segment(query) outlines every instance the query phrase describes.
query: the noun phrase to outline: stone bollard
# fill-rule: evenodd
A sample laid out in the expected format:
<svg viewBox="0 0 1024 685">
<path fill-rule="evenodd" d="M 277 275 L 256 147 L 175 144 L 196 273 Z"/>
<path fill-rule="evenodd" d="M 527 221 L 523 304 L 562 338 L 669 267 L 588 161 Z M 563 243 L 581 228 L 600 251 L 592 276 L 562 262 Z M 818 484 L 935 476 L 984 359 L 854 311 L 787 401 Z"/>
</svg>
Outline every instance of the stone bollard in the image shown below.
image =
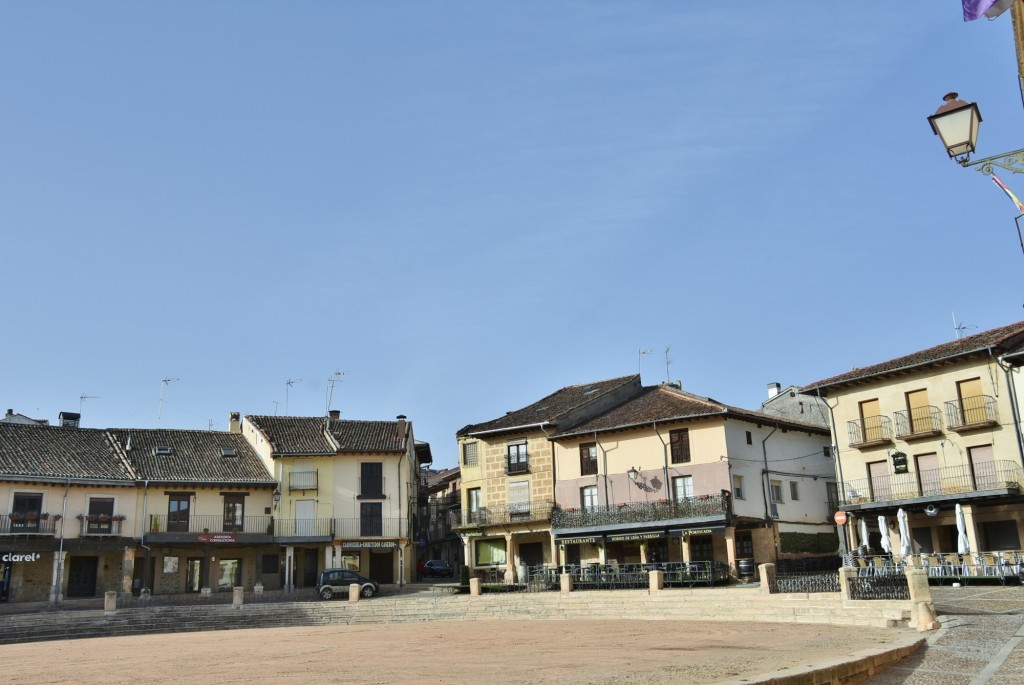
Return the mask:
<svg viewBox="0 0 1024 685">
<path fill-rule="evenodd" d="M 115 591 L 107 591 L 104 595 L 104 615 L 108 616 L 116 614 L 117 602 L 117 597 L 118 593 Z"/>
<path fill-rule="evenodd" d="M 932 601 L 927 572 L 923 569 L 907 568 L 904 573 L 907 580 L 910 598 L 914 605 L 914 612 L 916 616 L 917 630 L 921 632 L 940 629 L 941 625 L 937 617 Z"/>
<path fill-rule="evenodd" d="M 841 596 L 841 599 L 846 600 L 851 599 L 850 579 L 855 578 L 857 573 L 856 569 L 849 567 L 842 567 L 839 571 L 839 580 Z"/>
<path fill-rule="evenodd" d="M 233 590 L 232 607 L 236 609 L 241 608 L 244 603 L 244 587 L 234 587 Z"/>
<path fill-rule="evenodd" d="M 918 632 L 923 632 L 937 630 L 942 626 L 938 620 L 932 602 L 914 602 L 914 609 L 917 619 L 917 628 Z"/>
<path fill-rule="evenodd" d="M 656 570 L 649 571 L 649 588 L 651 592 L 656 592 L 664 589 L 664 571 Z"/>
<path fill-rule="evenodd" d="M 572 575 L 568 573 L 563 573 L 559 575 L 560 585 L 560 593 L 565 594 L 571 593 L 573 589 L 573 584 Z"/>
<path fill-rule="evenodd" d="M 479 578 L 472 578 L 469 580 L 470 594 L 472 596 L 480 596 L 481 592 L 481 582 Z"/>
<path fill-rule="evenodd" d="M 203 587 L 200 591 L 201 595 L 208 597 L 212 594 L 212 589 L 209 587 Z"/>
<path fill-rule="evenodd" d="M 351 603 L 358 602 L 360 598 L 361 585 L 357 583 L 349 584 L 348 601 Z"/>
<path fill-rule="evenodd" d="M 759 565 L 760 585 L 760 591 L 767 594 L 771 592 L 775 582 L 776 569 L 775 564 L 768 563 Z"/>
</svg>

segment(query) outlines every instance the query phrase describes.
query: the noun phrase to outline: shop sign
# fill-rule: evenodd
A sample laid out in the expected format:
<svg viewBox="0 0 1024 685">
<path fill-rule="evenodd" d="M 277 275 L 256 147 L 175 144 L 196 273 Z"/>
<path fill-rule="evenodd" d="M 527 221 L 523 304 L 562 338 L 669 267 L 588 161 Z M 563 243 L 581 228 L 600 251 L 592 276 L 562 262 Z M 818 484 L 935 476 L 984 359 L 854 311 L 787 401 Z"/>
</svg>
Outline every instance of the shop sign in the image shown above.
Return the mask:
<svg viewBox="0 0 1024 685">
<path fill-rule="evenodd" d="M 677 531 L 671 531 L 675 534 L 683 536 L 712 535 L 717 534 L 724 534 L 726 530 L 725 526 L 719 526 L 715 527 L 682 529 Z"/>
<path fill-rule="evenodd" d="M 469 537 L 476 536 L 482 536 L 484 532 L 480 529 L 468 529 L 461 531 L 462 535 Z"/>
<path fill-rule="evenodd" d="M 560 545 L 593 544 L 600 544 L 601 538 L 597 536 L 590 536 L 588 537 L 570 537 L 557 539 L 557 543 Z"/>
<path fill-rule="evenodd" d="M 352 541 L 350 542 L 342 542 L 341 547 L 343 549 L 393 549 L 397 546 L 395 541 Z"/>
<path fill-rule="evenodd" d="M 200 534 L 196 536 L 196 541 L 202 543 L 234 543 L 237 541 L 235 533 L 222 533 L 214 534 L 210 534 Z"/>
<path fill-rule="evenodd" d="M 660 532 L 649 532 L 647 533 L 635 533 L 619 535 L 610 535 L 606 537 L 609 542 L 639 541 L 662 538 L 664 533 Z"/>
<path fill-rule="evenodd" d="M 14 553 L 5 553 L 0 559 L 0 561 L 8 563 L 19 562 L 34 562 L 39 560 L 43 556 L 39 553 L 28 553 L 24 554 Z"/>
</svg>

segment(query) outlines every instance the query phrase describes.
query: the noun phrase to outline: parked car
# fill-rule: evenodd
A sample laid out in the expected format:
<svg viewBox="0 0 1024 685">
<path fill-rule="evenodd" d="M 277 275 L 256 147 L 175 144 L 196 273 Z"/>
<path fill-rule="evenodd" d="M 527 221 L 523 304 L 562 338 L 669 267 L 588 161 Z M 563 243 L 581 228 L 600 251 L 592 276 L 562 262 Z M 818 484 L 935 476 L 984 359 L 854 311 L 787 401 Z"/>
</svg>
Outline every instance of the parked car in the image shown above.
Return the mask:
<svg viewBox="0 0 1024 685">
<path fill-rule="evenodd" d="M 319 576 L 316 588 L 318 595 L 325 600 L 329 600 L 338 594 L 348 595 L 350 585 L 355 584 L 360 585 L 360 596 L 368 599 L 379 592 L 379 586 L 377 582 L 346 569 L 325 569 Z"/>
<path fill-rule="evenodd" d="M 448 562 L 441 560 L 429 560 L 425 562 L 423 569 L 423 576 L 428 577 L 454 577 L 454 568 Z"/>
</svg>

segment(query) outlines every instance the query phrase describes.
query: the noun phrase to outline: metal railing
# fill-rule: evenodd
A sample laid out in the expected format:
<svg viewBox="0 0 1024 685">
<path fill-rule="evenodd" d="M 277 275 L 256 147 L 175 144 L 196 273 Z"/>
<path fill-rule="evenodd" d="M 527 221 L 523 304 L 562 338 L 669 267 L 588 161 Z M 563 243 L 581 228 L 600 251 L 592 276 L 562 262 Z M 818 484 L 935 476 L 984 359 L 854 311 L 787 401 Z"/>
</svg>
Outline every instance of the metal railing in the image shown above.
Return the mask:
<svg viewBox="0 0 1024 685">
<path fill-rule="evenodd" d="M 972 464 L 848 481 L 843 483 L 843 504 L 854 504 L 908 500 L 932 495 L 966 493 L 998 489 L 1024 489 L 1024 471 L 1018 463 L 1005 460 Z"/>
<path fill-rule="evenodd" d="M 198 592 L 174 594 L 155 594 L 143 593 L 139 595 L 119 594 L 117 600 L 117 609 L 134 609 L 151 607 L 220 605 L 233 604 L 233 593 L 231 589 L 219 589 L 208 593 Z M 318 601 L 318 597 L 315 588 L 303 588 L 290 591 L 280 590 L 258 592 L 251 588 L 245 588 L 243 600 L 245 604 Z"/>
<path fill-rule="evenodd" d="M 302 490 L 318 490 L 318 469 L 311 471 L 289 472 L 289 482 L 288 487 L 289 491 Z"/>
<path fill-rule="evenodd" d="M 552 527 L 558 529 L 584 528 L 596 526 L 668 520 L 711 517 L 729 514 L 731 497 L 723 492 L 722 494 L 704 495 L 676 500 L 644 501 L 575 509 L 556 509 L 551 515 Z"/>
<path fill-rule="evenodd" d="M 997 401 L 992 396 L 980 395 L 945 402 L 947 424 L 951 430 L 955 430 L 977 426 L 993 425 L 998 423 Z"/>
<path fill-rule="evenodd" d="M 529 472 L 529 460 L 525 457 L 521 457 L 523 458 L 511 459 L 506 458 L 506 464 L 505 471 L 506 475 L 524 474 Z"/>
<path fill-rule="evenodd" d="M 850 599 L 857 600 L 910 600 L 910 595 L 908 582 L 904 574 L 865 576 L 856 576 L 849 578 Z"/>
<path fill-rule="evenodd" d="M 892 440 L 891 420 L 886 416 L 872 416 L 859 419 L 848 421 L 848 429 L 849 443 L 851 447 L 888 442 Z"/>
<path fill-rule="evenodd" d="M 470 527 L 488 525 L 520 523 L 532 521 L 547 521 L 551 519 L 554 503 L 550 500 L 534 500 L 526 502 L 486 507 L 480 507 L 475 510 L 449 512 L 452 527 Z"/>
<path fill-rule="evenodd" d="M 54 536 L 60 517 L 55 515 L 30 514 L 12 513 L 0 516 L 0 535 L 37 535 Z"/>
<path fill-rule="evenodd" d="M 91 516 L 79 519 L 80 523 L 80 537 L 103 536 L 121 536 L 123 527 L 127 528 L 125 517 L 105 517 Z"/>
<path fill-rule="evenodd" d="M 774 582 L 770 584 L 770 593 L 821 593 L 840 592 L 839 571 L 809 571 L 807 572 L 793 572 L 775 573 Z"/>
<path fill-rule="evenodd" d="M 383 537 L 388 538 L 407 537 L 409 521 L 403 518 L 380 518 L 367 517 L 363 518 L 338 518 L 334 519 L 333 537 L 338 538 L 371 537 Z"/>
<path fill-rule="evenodd" d="M 941 431 L 941 413 L 937 406 L 926 405 L 907 410 L 895 411 L 896 427 L 896 438 L 902 438 L 933 434 Z"/>
<path fill-rule="evenodd" d="M 152 535 L 182 533 L 233 533 L 256 534 L 273 534 L 274 528 L 273 518 L 269 515 L 257 516 L 244 516 L 241 522 L 234 518 L 221 515 L 199 515 L 184 517 L 177 516 L 173 515 L 150 515 L 148 519 L 147 534 Z"/>
</svg>

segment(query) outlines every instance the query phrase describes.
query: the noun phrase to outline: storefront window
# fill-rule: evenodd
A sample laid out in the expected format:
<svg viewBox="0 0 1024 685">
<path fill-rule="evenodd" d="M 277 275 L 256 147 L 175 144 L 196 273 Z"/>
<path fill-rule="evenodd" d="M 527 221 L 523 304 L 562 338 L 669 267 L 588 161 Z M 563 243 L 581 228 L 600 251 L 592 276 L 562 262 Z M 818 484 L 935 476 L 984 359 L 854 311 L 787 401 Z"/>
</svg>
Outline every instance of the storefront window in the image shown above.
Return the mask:
<svg viewBox="0 0 1024 685">
<path fill-rule="evenodd" d="M 505 564 L 507 562 L 506 541 L 503 539 L 496 539 L 492 540 L 481 540 L 476 543 L 476 565 L 480 566 Z"/>
<path fill-rule="evenodd" d="M 228 591 L 241 584 L 241 559 L 221 559 L 219 562 L 219 577 L 217 587 L 218 591 Z"/>
</svg>

